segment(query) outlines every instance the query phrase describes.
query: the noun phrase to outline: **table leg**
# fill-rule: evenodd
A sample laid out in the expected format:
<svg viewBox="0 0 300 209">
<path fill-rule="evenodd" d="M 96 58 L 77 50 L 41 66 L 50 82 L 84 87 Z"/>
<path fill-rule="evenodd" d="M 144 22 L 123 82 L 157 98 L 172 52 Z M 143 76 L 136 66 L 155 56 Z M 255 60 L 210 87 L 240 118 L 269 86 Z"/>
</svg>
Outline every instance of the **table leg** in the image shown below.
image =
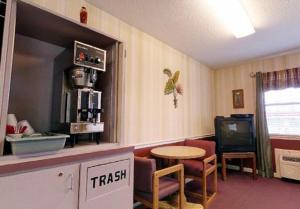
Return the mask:
<svg viewBox="0 0 300 209">
<path fill-rule="evenodd" d="M 191 208 L 196 209 L 194 208 L 200 209 L 204 209 L 203 205 L 195 203 L 187 202 L 185 195 L 184 198 L 184 202 L 181 209 L 187 209 Z M 169 204 L 174 207 L 178 209 L 180 209 L 179 204 L 180 200 L 179 202 L 179 195 L 177 195 L 170 199 Z"/>
<path fill-rule="evenodd" d="M 253 160 L 253 168 L 252 166 L 253 172 L 253 179 L 257 179 L 256 170 L 257 169 L 256 166 L 256 156 L 254 153 Z"/>
<path fill-rule="evenodd" d="M 206 208 L 204 207 L 200 204 L 198 204 L 187 202 L 186 195 L 184 193 L 184 189 L 183 191 L 179 191 L 175 197 L 171 199 L 170 204 L 175 207 L 181 209 L 196 208 L 197 206 L 197 209 L 202 209 Z M 175 165 L 180 163 L 180 160 L 168 160 L 169 166 Z M 180 198 L 180 192 L 183 192 L 183 200 L 181 203 Z M 183 175 L 183 181 L 181 181 L 185 184 L 184 182 L 185 180 Z M 180 177 L 177 174 L 177 177 L 178 181 Z"/>
<path fill-rule="evenodd" d="M 240 172 L 243 172 L 243 158 L 240 158 Z"/>
<path fill-rule="evenodd" d="M 224 181 L 225 181 L 227 177 L 226 174 L 226 156 L 225 158 L 222 154 L 222 177 Z"/>
</svg>

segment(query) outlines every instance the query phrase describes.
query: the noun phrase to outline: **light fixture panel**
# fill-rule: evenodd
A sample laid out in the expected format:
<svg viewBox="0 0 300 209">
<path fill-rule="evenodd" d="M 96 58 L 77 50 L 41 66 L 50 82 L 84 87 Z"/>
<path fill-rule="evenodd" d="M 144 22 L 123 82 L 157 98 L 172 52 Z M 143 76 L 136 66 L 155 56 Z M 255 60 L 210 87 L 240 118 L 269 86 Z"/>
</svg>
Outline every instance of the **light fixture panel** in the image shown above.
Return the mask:
<svg viewBox="0 0 300 209">
<path fill-rule="evenodd" d="M 240 0 L 209 0 L 216 13 L 219 17 L 224 23 L 232 32 L 235 36 L 237 38 L 241 38 L 249 35 L 255 33 L 255 30 L 246 12 L 243 7 L 239 1 Z"/>
</svg>

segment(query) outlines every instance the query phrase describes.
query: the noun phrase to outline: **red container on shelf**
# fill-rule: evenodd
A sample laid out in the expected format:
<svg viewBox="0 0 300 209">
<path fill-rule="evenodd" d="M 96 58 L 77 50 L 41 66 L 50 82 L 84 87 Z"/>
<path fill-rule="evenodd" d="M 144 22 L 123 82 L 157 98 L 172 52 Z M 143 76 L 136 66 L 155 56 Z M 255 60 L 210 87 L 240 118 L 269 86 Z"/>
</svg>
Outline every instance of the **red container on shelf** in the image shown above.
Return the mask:
<svg viewBox="0 0 300 209">
<path fill-rule="evenodd" d="M 80 14 L 80 22 L 84 24 L 87 24 L 87 19 L 88 15 L 86 7 L 81 7 Z"/>
</svg>

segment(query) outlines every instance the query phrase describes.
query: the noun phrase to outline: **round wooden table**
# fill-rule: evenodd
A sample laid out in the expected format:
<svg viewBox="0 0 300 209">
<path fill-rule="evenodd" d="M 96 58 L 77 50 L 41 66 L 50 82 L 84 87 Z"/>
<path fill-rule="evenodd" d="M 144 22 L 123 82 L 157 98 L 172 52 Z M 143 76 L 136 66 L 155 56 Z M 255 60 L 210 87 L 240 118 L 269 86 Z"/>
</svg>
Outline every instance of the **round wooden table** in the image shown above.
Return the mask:
<svg viewBox="0 0 300 209">
<path fill-rule="evenodd" d="M 200 148 L 188 146 L 165 146 L 161 147 L 151 149 L 151 154 L 156 157 L 162 158 L 170 160 L 175 160 L 177 161 L 187 159 L 199 158 L 204 156 L 206 152 L 205 150 Z M 184 197 L 185 201 L 185 208 L 188 209 L 195 209 L 193 208 L 199 209 L 203 209 L 203 207 L 201 204 L 197 204 L 186 202 L 186 197 Z M 175 201 L 171 205 L 175 206 L 174 207 L 174 208 L 178 208 L 178 201 L 179 197 L 175 195 Z M 170 207 L 165 207 L 167 208 L 169 208 Z M 163 208 L 165 208 L 164 207 L 160 207 Z"/>
<path fill-rule="evenodd" d="M 203 157 L 205 155 L 206 151 L 203 149 L 195 147 L 185 146 L 164 146 L 162 147 L 154 148 L 151 150 L 151 154 L 156 157 L 167 159 L 176 160 L 190 159 Z"/>
</svg>

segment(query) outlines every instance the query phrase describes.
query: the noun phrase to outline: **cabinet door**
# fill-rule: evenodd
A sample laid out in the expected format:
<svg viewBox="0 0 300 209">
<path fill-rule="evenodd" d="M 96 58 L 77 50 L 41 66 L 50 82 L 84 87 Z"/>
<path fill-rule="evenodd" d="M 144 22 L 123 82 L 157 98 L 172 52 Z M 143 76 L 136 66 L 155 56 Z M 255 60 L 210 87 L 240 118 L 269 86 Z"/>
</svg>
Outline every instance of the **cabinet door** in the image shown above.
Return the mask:
<svg viewBox="0 0 300 209">
<path fill-rule="evenodd" d="M 79 164 L 75 165 L 65 166 L 47 169 L 2 177 L 0 177 L 0 208 L 3 209 L 78 209 L 79 170 Z"/>
<path fill-rule="evenodd" d="M 80 175 L 79 209 L 133 209 L 133 156 L 132 152 L 127 154 L 121 154 L 114 157 L 106 158 L 101 159 L 93 161 L 85 162 L 81 164 Z"/>
</svg>

